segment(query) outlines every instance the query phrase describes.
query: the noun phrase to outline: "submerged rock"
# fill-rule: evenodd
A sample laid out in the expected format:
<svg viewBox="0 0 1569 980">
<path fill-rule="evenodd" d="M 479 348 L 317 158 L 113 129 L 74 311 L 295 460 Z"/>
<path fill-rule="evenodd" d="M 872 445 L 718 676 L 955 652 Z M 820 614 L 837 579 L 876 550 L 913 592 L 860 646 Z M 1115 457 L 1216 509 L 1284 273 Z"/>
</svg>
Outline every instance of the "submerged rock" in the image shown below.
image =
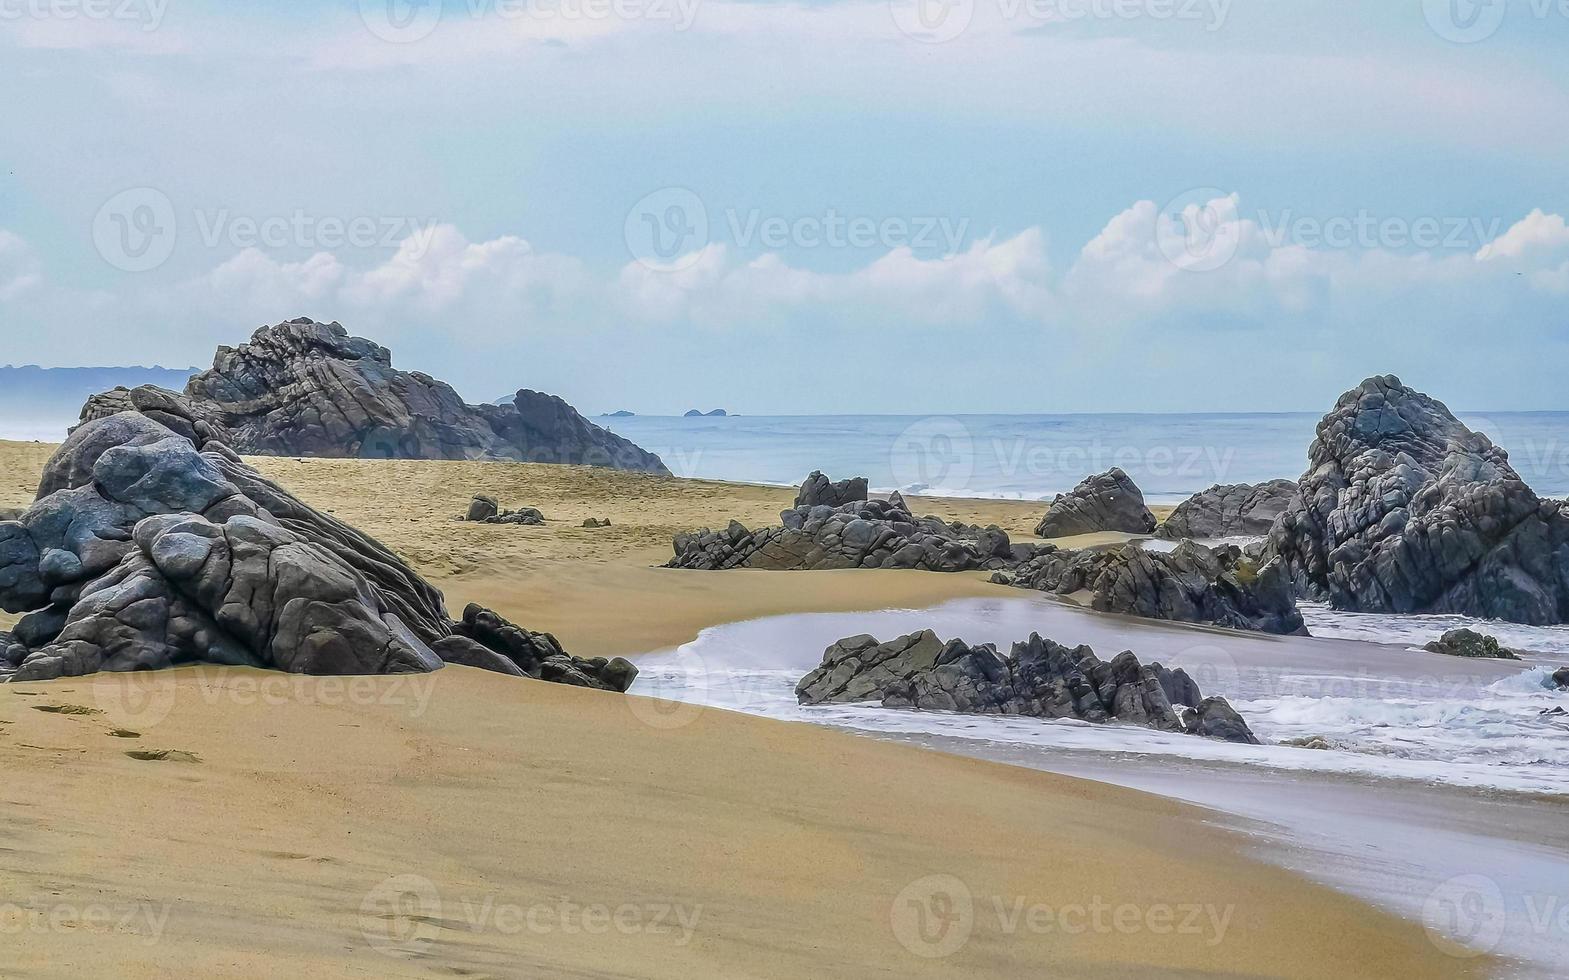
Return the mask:
<svg viewBox="0 0 1569 980">
<path fill-rule="evenodd" d="M 928 629 L 884 643 L 865 635 L 840 640 L 825 651 L 821 665 L 802 679 L 795 690 L 801 705 L 879 701 L 885 707 L 1107 722 L 1114 721 L 1253 744 L 1258 742 L 1245 723 L 1222 697 L 1204 697 L 1195 682 L 1181 669 L 1170 670 L 1157 663 L 1145 665 L 1127 650 L 1105 663 L 1087 646 L 1069 648 L 1033 634 L 1003 657 L 992 644 L 970 646 L 957 639 L 944 642 Z"/>
<path fill-rule="evenodd" d="M 1540 625 L 1569 621 L 1569 516 L 1562 502 L 1540 499 L 1509 465 L 1507 452 L 1459 422 L 1442 403 L 1387 376 L 1370 378 L 1341 396 L 1333 410 L 1320 421 L 1309 454 L 1309 471 L 1298 481 L 1299 497 L 1271 529 L 1267 552 L 1286 560 L 1301 591 L 1341 610 L 1404 613 L 1452 613 Z"/>
<path fill-rule="evenodd" d="M 91 398 L 81 413 L 84 422 L 134 410 L 190 438 L 184 427 L 197 420 L 208 428 L 207 434 L 239 452 L 256 455 L 418 459 L 485 459 L 594 465 L 669 475 L 658 457 L 588 421 L 558 397 L 521 389 L 509 405 L 466 405 L 451 387 L 425 374 L 394 369 L 390 352 L 368 340 L 350 336 L 341 325 L 302 318 L 257 330 L 249 342 L 236 348 L 220 347 L 210 370 L 192 377 L 182 395 L 154 387 L 120 388 Z"/>
<path fill-rule="evenodd" d="M 1145 504 L 1142 492 L 1122 469 L 1114 467 L 1108 472 L 1088 477 L 1069 493 L 1057 495 L 1049 510 L 1036 528 L 1036 534 L 1044 539 L 1105 531 L 1145 534 L 1156 530 L 1156 520 Z"/>
<path fill-rule="evenodd" d="M 1006 584 L 1067 596 L 1084 593 L 1092 610 L 1167 620 L 1202 623 L 1281 634 L 1307 635 L 1284 564 L 1277 559 L 1259 567 L 1243 557 L 1241 550 L 1233 546 L 1210 548 L 1185 540 L 1170 552 L 1148 551 L 1133 543 L 1113 547 L 1072 551 L 1048 550 L 1018 567 Z"/>
<path fill-rule="evenodd" d="M 819 506 L 838 507 L 868 499 L 868 480 L 864 477 L 856 477 L 836 482 L 830 481 L 821 471 L 813 471 L 802 484 L 794 503 L 795 508 Z"/>
<path fill-rule="evenodd" d="M 1179 504 L 1155 532 L 1157 537 L 1170 540 L 1185 538 L 1213 539 L 1222 537 L 1267 534 L 1274 522 L 1290 505 L 1297 491 L 1296 482 L 1282 479 L 1259 484 L 1216 485 L 1196 494 Z"/>
<path fill-rule="evenodd" d="M 1462 657 L 1472 658 L 1521 660 L 1518 653 L 1500 645 L 1496 638 L 1463 627 L 1445 632 L 1440 639 L 1428 642 L 1423 649 L 1430 652 Z"/>
</svg>

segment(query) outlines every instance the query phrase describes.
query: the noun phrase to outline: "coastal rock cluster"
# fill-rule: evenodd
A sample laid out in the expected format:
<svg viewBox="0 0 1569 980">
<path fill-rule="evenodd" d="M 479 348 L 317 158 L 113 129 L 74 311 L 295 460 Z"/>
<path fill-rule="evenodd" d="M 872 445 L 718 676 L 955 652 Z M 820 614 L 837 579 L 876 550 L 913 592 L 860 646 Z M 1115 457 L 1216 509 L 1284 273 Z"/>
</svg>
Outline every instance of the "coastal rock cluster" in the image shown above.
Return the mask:
<svg viewBox="0 0 1569 980">
<path fill-rule="evenodd" d="M 803 505 L 781 512 L 781 525 L 753 531 L 735 520 L 725 529 L 676 534 L 673 543 L 674 556 L 666 567 L 702 570 L 742 568 L 784 570 L 867 568 L 912 569 L 941 572 L 992 571 L 994 582 L 1063 595 L 1085 592 L 1094 610 L 1279 633 L 1305 633 L 1282 562 L 1259 567 L 1233 546 L 1211 549 L 1186 540 L 1170 553 L 1144 551 L 1136 545 L 1065 551 L 1054 545 L 1013 544 L 1005 530 L 913 516 L 901 494 L 894 493 L 884 500 L 856 500 L 839 506 Z M 859 492 L 854 481 L 833 482 L 815 472 L 802 484 L 802 497 Z"/>
<path fill-rule="evenodd" d="M 1277 559 L 1258 567 L 1235 546 L 1207 547 L 1185 540 L 1170 552 L 1149 551 L 1133 543 L 1114 547 L 1078 550 L 1047 550 L 1018 566 L 1010 575 L 994 575 L 994 581 L 1065 596 L 1083 596 L 1093 610 L 1165 620 L 1214 624 L 1232 628 L 1282 634 L 1307 635 L 1285 564 Z"/>
<path fill-rule="evenodd" d="M 1231 536 L 1261 536 L 1268 533 L 1276 519 L 1290 507 L 1297 492 L 1297 484 L 1290 480 L 1278 479 L 1255 485 L 1247 484 L 1217 485 L 1195 494 L 1178 505 L 1156 530 L 1156 537 L 1169 540 L 1188 538 L 1210 539 Z"/>
<path fill-rule="evenodd" d="M 1088 477 L 1067 494 L 1058 494 L 1036 529 L 1036 534 L 1044 539 L 1105 531 L 1147 534 L 1156 530 L 1156 519 L 1146 506 L 1142 493 L 1132 479 L 1120 468 L 1114 467 L 1107 472 Z"/>
<path fill-rule="evenodd" d="M 1501 645 L 1495 637 L 1464 628 L 1458 628 L 1445 632 L 1440 639 L 1428 642 L 1423 649 L 1427 651 L 1446 655 L 1471 658 L 1521 660 L 1521 656 L 1515 651 Z"/>
<path fill-rule="evenodd" d="M 753 531 L 735 520 L 723 531 L 708 530 L 674 536 L 674 557 L 666 567 L 705 570 L 744 568 L 780 570 L 864 568 L 916 569 L 945 572 L 1007 568 L 1035 553 L 1033 545 L 1014 546 L 1003 529 L 944 522 L 936 517 L 915 517 L 899 494 L 893 493 L 888 500 L 859 500 L 835 507 L 824 504 L 797 507 L 781 512 L 782 525 Z"/>
<path fill-rule="evenodd" d="M 36 502 L 17 520 L 0 522 L 0 608 L 25 615 L 0 645 L 0 679 L 31 680 L 206 662 L 321 674 L 368 674 L 431 671 L 449 661 L 621 691 L 636 673 L 629 663 L 571 659 L 549 635 L 490 627 L 477 608 L 456 625 L 447 618 L 442 595 L 390 551 L 354 528 L 305 504 L 246 464 L 219 436 L 211 421 L 166 401 L 154 415 L 129 412 L 90 420 L 77 428 L 46 466 Z M 515 636 L 534 637 L 526 652 Z"/>
<path fill-rule="evenodd" d="M 1298 482 L 1299 500 L 1279 518 L 1270 533 L 1266 554 L 1280 556 L 1288 565 L 1301 592 L 1343 610 L 1402 613 L 1452 613 L 1533 624 L 1569 621 L 1569 513 L 1562 502 L 1540 499 L 1509 464 L 1506 451 L 1459 422 L 1442 403 L 1408 387 L 1393 376 L 1372 377 L 1341 396 L 1333 410 L 1321 420 L 1309 452 L 1309 469 Z"/>
<path fill-rule="evenodd" d="M 820 471 L 813 471 L 802 484 L 794 503 L 797 508 L 803 507 L 826 506 L 836 508 L 868 499 L 868 480 L 864 477 L 856 477 L 838 481 L 832 481 Z"/>
<path fill-rule="evenodd" d="M 467 405 L 451 387 L 423 373 L 395 370 L 388 350 L 368 340 L 350 336 L 341 325 L 302 318 L 257 330 L 247 345 L 219 348 L 211 369 L 191 378 L 182 395 L 155 387 L 119 388 L 91 398 L 81 412 L 85 422 L 133 410 L 165 424 L 182 419 L 203 421 L 218 439 L 242 454 L 407 459 L 479 459 L 584 464 L 669 475 L 659 457 L 588 421 L 557 396 L 521 389 L 507 405 Z"/>
<path fill-rule="evenodd" d="M 540 525 L 545 522 L 543 513 L 535 507 L 525 507 L 514 510 L 502 510 L 496 498 L 486 495 L 474 495 L 463 520 L 470 522 L 493 524 Z"/>
<path fill-rule="evenodd" d="M 1124 651 L 1108 662 L 1100 660 L 1089 646 L 1070 648 L 1033 634 L 1004 657 L 990 644 L 971 646 L 956 638 L 945 643 L 929 629 L 883 643 L 866 634 L 839 640 L 825 651 L 821 665 L 802 679 L 795 690 L 801 705 L 878 701 L 885 707 L 1135 724 L 1167 732 L 1189 733 L 1247 744 L 1259 742 L 1237 712 L 1221 697 L 1204 697 L 1197 684 L 1182 670 L 1141 663 L 1132 652 Z"/>
</svg>

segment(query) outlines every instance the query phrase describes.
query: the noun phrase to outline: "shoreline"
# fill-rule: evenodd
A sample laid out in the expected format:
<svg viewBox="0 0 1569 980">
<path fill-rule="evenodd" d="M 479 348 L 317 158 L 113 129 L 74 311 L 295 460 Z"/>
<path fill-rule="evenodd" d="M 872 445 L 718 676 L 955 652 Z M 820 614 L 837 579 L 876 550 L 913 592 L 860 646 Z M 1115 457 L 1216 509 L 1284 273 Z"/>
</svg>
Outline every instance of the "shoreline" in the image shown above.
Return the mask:
<svg viewBox="0 0 1569 980">
<path fill-rule="evenodd" d="M 150 955 L 165 966 L 214 975 L 357 975 L 398 965 L 370 948 L 357 919 L 359 899 L 398 871 L 434 883 L 442 895 L 503 897 L 510 882 L 530 901 L 558 896 L 599 903 L 662 896 L 722 910 L 722 933 L 678 949 L 640 935 L 601 945 L 471 931 L 446 920 L 402 976 L 496 969 L 501 962 L 610 977 L 636 961 L 636 976 L 861 976 L 896 963 L 899 976 L 998 976 L 1045 968 L 1089 976 L 1174 968 L 1314 976 L 1383 975 L 1416 965 L 1427 975 L 1484 976 L 1494 961 L 1446 957 L 1416 925 L 1242 853 L 1243 839 L 1187 804 L 1085 780 L 722 711 L 669 728 L 670 703 L 523 683 L 450 666 L 434 674 L 425 709 L 325 699 L 332 678 L 291 679 L 290 696 L 254 703 L 249 672 L 206 668 L 7 686 L 0 707 L 0 746 L 9 759 L 19 814 L 7 844 L 26 857 L 0 878 L 14 894 L 41 895 L 47 882 L 72 881 L 55 899 L 78 907 L 96 896 L 125 905 L 154 894 L 193 932 L 159 943 Z M 478 600 L 531 629 L 552 631 L 579 656 L 648 652 L 686 642 L 708 627 L 777 613 L 927 607 L 951 599 L 1016 594 L 974 572 L 692 572 L 660 568 L 673 533 L 737 517 L 752 526 L 775 521 L 794 489 L 658 478 L 571 466 L 260 458 L 250 461 L 300 496 L 384 541 L 447 592 L 450 610 Z M 976 895 L 1057 908 L 1102 899 L 1139 909 L 1179 905 L 1234 906 L 1241 930 L 1212 947 L 1138 931 L 1069 941 L 977 919 L 974 936 L 952 955 L 928 959 L 898 944 L 888 916 L 905 889 L 938 874 L 961 879 Z M 17 968 L 128 961 L 134 936 L 51 934 L 15 955 Z M 919 498 L 923 510 L 972 523 L 996 523 L 1027 540 L 1043 506 L 1032 502 Z M 455 522 L 476 491 L 544 509 L 551 523 L 534 529 Z M 0 489 L 0 507 L 27 502 L 50 446 L 0 444 L 12 486 Z M 56 715 L 28 710 L 36 699 L 84 699 L 103 715 Z M 200 762 L 136 761 L 125 753 L 139 749 L 191 752 Z M 169 703 L 126 691 L 147 682 L 175 692 Z M 142 734 L 131 746 L 104 733 L 112 722 Z M 50 845 L 63 833 L 77 842 L 76 858 Z M 226 863 L 231 841 L 238 832 L 248 846 Z M 613 519 L 610 529 L 577 526 L 599 515 Z M 283 932 L 285 921 L 310 923 L 302 936 Z M 560 878 L 563 859 L 582 875 Z"/>
</svg>

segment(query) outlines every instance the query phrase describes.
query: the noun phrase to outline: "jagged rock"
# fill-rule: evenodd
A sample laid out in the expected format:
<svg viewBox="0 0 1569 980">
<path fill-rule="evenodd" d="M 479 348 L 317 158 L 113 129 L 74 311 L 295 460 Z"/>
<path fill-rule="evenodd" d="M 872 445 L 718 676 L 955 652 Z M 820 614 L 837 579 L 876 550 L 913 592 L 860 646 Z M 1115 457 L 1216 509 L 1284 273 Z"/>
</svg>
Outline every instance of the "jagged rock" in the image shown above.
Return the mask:
<svg viewBox="0 0 1569 980">
<path fill-rule="evenodd" d="M 576 658 L 566 653 L 552 634 L 532 632 L 516 626 L 490 610 L 471 603 L 465 610 L 461 622 L 454 624 L 455 633 L 505 657 L 528 676 L 578 686 L 625 693 L 630 688 L 638 672 L 634 665 L 622 658 Z"/>
<path fill-rule="evenodd" d="M 928 629 L 884 643 L 865 635 L 843 639 L 826 649 L 821 665 L 802 679 L 795 690 L 800 704 L 850 703 L 876 700 L 886 707 L 1075 719 L 1093 722 L 1117 721 L 1172 732 L 1187 732 L 1257 745 L 1257 741 L 1242 720 L 1223 698 L 1203 698 L 1187 673 L 1156 664 L 1142 665 L 1134 654 L 1126 651 L 1103 663 L 1087 645 L 1071 649 L 1033 634 L 1004 657 L 989 643 L 972 647 L 957 639 L 945 643 Z M 1173 702 L 1169 692 L 1177 692 L 1197 703 Z M 1192 709 L 1179 714 L 1176 703 Z"/>
<path fill-rule="evenodd" d="M 1196 494 L 1179 504 L 1155 532 L 1157 537 L 1170 540 L 1185 538 L 1207 539 L 1234 536 L 1267 534 L 1274 522 L 1288 507 L 1297 491 L 1296 482 L 1288 480 L 1275 480 L 1260 484 L 1217 485 Z"/>
<path fill-rule="evenodd" d="M 519 391 L 509 406 L 469 406 L 449 386 L 424 374 L 393 369 L 390 352 L 368 340 L 349 336 L 343 327 L 302 318 L 258 330 L 247 345 L 219 348 L 212 369 L 190 379 L 183 395 L 152 387 L 114 390 L 91 398 L 81 413 L 84 422 L 133 410 L 195 441 L 196 432 L 181 427 L 198 423 L 207 427 L 201 438 L 218 440 L 245 454 L 268 455 L 419 459 L 482 459 L 587 464 L 669 475 L 658 457 L 589 422 L 558 397 L 527 390 Z"/>
<path fill-rule="evenodd" d="M 832 508 L 826 505 L 796 508 L 781 512 L 782 526 L 753 531 L 733 520 L 724 531 L 704 530 L 674 537 L 674 557 L 666 567 L 707 570 L 742 568 L 783 570 L 854 568 L 918 569 L 944 572 L 1008 568 L 1035 551 L 1033 546 L 1012 546 L 1006 533 L 995 526 L 985 528 L 941 521 L 934 517 L 915 518 L 897 492 L 886 501 L 859 501 Z"/>
<path fill-rule="evenodd" d="M 1429 642 L 1422 648 L 1428 652 L 1470 658 L 1520 660 L 1520 654 L 1499 644 L 1496 638 L 1463 627 L 1445 632 L 1440 639 Z"/>
<path fill-rule="evenodd" d="M 1556 669 L 1551 676 L 1551 681 L 1555 687 L 1561 690 L 1565 689 L 1569 689 L 1569 667 Z"/>
<path fill-rule="evenodd" d="M 310 508 L 248 466 L 200 418 L 177 416 L 173 427 L 132 412 L 86 422 L 77 429 L 46 466 L 39 499 L 18 520 L 0 522 L 0 609 L 26 614 L 0 644 L 0 679 L 37 680 L 109 670 L 157 668 L 197 661 L 313 673 L 389 673 L 433 670 L 450 660 L 551 680 L 622 691 L 632 681 L 626 665 L 569 657 L 549 635 L 497 629 L 497 638 L 539 637 L 543 654 L 521 665 L 511 644 L 497 650 L 448 620 L 442 595 L 387 549 L 339 520 Z M 178 403 L 165 403 L 160 412 L 179 413 Z"/>
<path fill-rule="evenodd" d="M 483 495 L 474 495 L 464 519 L 470 522 L 481 522 L 495 516 L 499 513 L 499 503 L 495 498 Z"/>
<path fill-rule="evenodd" d="M 582 527 L 587 528 L 606 528 L 612 526 L 611 521 L 607 518 L 588 518 L 583 522 Z"/>
<path fill-rule="evenodd" d="M 500 510 L 496 499 L 478 494 L 472 501 L 464 520 L 471 522 L 491 524 L 522 525 L 541 525 L 546 522 L 543 513 L 535 507 L 525 507 L 514 510 Z"/>
<path fill-rule="evenodd" d="M 1506 452 L 1459 422 L 1442 403 L 1401 384 L 1395 376 L 1372 377 L 1345 394 L 1321 421 L 1309 452 L 1309 470 L 1298 482 L 1300 500 L 1278 519 L 1270 534 L 1268 553 L 1281 556 L 1289 565 L 1301 591 L 1343 610 L 1404 613 L 1453 613 L 1533 624 L 1569 621 L 1569 516 L 1563 503 L 1539 498 L 1509 465 Z"/>
<path fill-rule="evenodd" d="M 1019 566 L 1007 584 L 1061 595 L 1088 594 L 1088 605 L 1095 610 L 1167 620 L 1203 623 L 1282 634 L 1307 634 L 1284 565 L 1277 559 L 1259 568 L 1244 558 L 1235 546 L 1207 547 L 1185 540 L 1170 552 L 1147 551 L 1134 543 L 1109 548 L 1068 551 L 1049 549 Z"/>
<path fill-rule="evenodd" d="M 868 480 L 864 477 L 856 477 L 832 483 L 821 471 L 813 471 L 803 483 L 794 503 L 795 508 L 819 506 L 839 507 L 868 499 Z"/>
<path fill-rule="evenodd" d="M 1049 510 L 1036 528 L 1039 537 L 1050 538 L 1105 531 L 1114 531 L 1144 534 L 1155 530 L 1157 521 L 1145 505 L 1142 493 L 1129 476 L 1119 468 L 1114 467 L 1108 472 L 1088 477 L 1069 493 L 1057 495 Z"/>
<path fill-rule="evenodd" d="M 19 519 L 24 512 L 22 508 L 0 508 L 0 521 L 11 521 Z"/>
</svg>

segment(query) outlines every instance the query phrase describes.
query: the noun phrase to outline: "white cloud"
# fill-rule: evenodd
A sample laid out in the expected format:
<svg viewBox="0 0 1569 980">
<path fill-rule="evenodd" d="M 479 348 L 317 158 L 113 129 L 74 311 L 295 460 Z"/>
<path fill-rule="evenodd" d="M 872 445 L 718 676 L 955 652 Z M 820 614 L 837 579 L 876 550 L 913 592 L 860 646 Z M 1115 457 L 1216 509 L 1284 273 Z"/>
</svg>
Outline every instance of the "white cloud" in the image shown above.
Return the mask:
<svg viewBox="0 0 1569 980">
<path fill-rule="evenodd" d="M 1538 207 L 1493 241 L 1484 246 L 1477 254 L 1478 259 L 1485 260 L 1513 258 L 1517 259 L 1535 254 L 1569 252 L 1569 226 L 1563 216 L 1545 213 Z"/>
</svg>

